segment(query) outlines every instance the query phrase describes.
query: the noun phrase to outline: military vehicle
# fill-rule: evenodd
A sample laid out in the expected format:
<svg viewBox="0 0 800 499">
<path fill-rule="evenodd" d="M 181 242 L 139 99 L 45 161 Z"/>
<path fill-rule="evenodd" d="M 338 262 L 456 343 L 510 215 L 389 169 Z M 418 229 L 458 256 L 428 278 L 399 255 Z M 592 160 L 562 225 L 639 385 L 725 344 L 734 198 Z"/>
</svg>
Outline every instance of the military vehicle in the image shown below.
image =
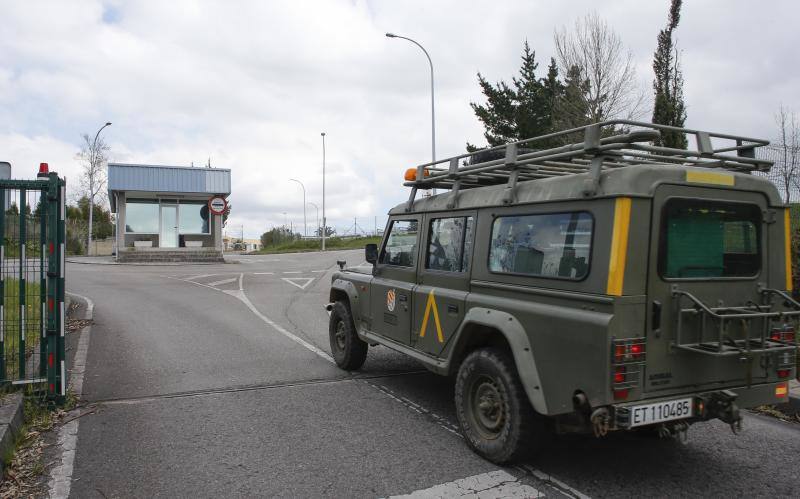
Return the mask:
<svg viewBox="0 0 800 499">
<path fill-rule="evenodd" d="M 768 171 L 772 163 L 756 157 L 755 150 L 768 141 L 718 133 L 617 120 L 546 135 L 481 152 L 480 158 L 466 154 L 412 168 L 405 174 L 410 199 L 391 210 L 382 243 L 364 249 L 372 272 L 344 268 L 333 276 L 330 294 L 330 343 L 334 360 L 345 371 L 361 368 L 370 345 L 383 345 L 415 359 L 434 373 L 455 376 L 455 413 L 468 446 L 496 464 L 516 460 L 537 447 L 548 432 L 581 432 L 601 436 L 618 429 L 685 437 L 688 425 L 718 418 L 737 431 L 741 426 L 740 409 L 787 401 L 788 381 L 796 375 L 796 328 L 800 304 L 791 297 L 790 216 L 774 185 L 758 172 Z M 690 151 L 656 145 L 668 133 L 692 137 L 697 146 Z M 417 199 L 418 190 L 445 189 L 441 194 Z"/>
</svg>

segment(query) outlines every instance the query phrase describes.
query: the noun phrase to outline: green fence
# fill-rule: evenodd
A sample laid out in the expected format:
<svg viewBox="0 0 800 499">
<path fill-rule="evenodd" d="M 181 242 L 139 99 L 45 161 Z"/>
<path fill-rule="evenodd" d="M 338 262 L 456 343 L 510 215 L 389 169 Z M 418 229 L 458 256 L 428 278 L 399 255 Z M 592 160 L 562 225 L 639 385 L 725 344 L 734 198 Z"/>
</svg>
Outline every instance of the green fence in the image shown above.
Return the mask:
<svg viewBox="0 0 800 499">
<path fill-rule="evenodd" d="M 34 389 L 44 391 L 49 398 L 60 399 L 66 395 L 66 376 L 64 337 L 64 202 L 65 182 L 54 174 L 43 174 L 36 180 L 0 180 L 0 235 L 0 350 L 0 383 L 16 385 L 32 385 Z"/>
</svg>

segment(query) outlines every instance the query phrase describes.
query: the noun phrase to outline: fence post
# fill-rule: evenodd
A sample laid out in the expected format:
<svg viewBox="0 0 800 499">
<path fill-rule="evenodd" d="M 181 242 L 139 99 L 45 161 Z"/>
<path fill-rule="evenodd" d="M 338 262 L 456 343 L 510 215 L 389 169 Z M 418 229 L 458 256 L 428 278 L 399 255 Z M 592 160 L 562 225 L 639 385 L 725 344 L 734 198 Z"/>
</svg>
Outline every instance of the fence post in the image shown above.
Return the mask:
<svg viewBox="0 0 800 499">
<path fill-rule="evenodd" d="M 67 384 L 67 378 L 65 360 L 65 321 L 66 317 L 65 304 L 65 276 L 66 236 L 65 215 L 66 181 L 58 178 L 57 174 L 51 174 L 58 186 L 58 201 L 57 206 L 59 215 L 58 224 L 59 261 L 58 295 L 60 311 L 59 320 L 59 336 L 57 340 L 57 364 L 60 368 L 60 374 L 59 378 L 60 384 L 59 388 L 60 398 L 59 400 L 63 402 L 66 396 Z"/>
<path fill-rule="evenodd" d="M 25 255 L 26 241 L 26 196 L 27 192 L 25 188 L 20 188 L 19 213 L 19 270 L 18 274 L 19 282 L 19 336 L 18 351 L 19 355 L 18 368 L 18 379 L 24 379 L 26 374 L 25 355 L 25 339 L 26 285 L 26 259 Z"/>
<path fill-rule="evenodd" d="M 47 186 L 47 251 L 48 257 L 47 282 L 47 327 L 46 336 L 47 344 L 46 348 L 47 356 L 46 362 L 47 392 L 50 399 L 58 401 L 62 400 L 66 392 L 65 383 L 63 325 L 64 272 L 63 267 L 64 256 L 63 233 L 64 195 L 63 197 L 64 182 L 59 179 L 56 173 L 50 173 Z"/>
<path fill-rule="evenodd" d="M 5 259 L 5 208 L 6 188 L 0 188 L 0 381 L 6 382 L 7 378 L 5 352 L 5 296 L 5 291 L 4 272 L 6 264 Z"/>
</svg>

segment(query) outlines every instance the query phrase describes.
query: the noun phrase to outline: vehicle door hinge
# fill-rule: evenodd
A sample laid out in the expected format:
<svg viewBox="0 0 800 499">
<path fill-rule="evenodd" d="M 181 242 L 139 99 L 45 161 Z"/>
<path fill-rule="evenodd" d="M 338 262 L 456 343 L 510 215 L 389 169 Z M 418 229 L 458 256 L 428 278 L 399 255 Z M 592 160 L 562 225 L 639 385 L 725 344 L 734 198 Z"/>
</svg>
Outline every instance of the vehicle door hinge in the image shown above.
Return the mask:
<svg viewBox="0 0 800 499">
<path fill-rule="evenodd" d="M 776 222 L 776 211 L 771 209 L 765 209 L 767 210 L 762 210 L 762 221 L 767 224 L 771 224 Z"/>
</svg>

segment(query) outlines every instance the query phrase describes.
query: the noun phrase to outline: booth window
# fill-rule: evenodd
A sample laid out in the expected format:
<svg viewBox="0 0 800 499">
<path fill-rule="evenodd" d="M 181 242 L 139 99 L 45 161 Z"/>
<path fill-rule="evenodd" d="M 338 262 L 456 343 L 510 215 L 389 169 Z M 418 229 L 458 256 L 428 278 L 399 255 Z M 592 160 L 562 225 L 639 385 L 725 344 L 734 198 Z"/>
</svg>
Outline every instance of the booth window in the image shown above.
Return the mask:
<svg viewBox="0 0 800 499">
<path fill-rule="evenodd" d="M 157 201 L 143 200 L 128 200 L 126 204 L 125 215 L 125 231 L 129 233 L 157 234 L 159 231 L 159 205 Z"/>
<path fill-rule="evenodd" d="M 181 234 L 209 234 L 209 213 L 207 203 L 203 202 L 181 202 L 179 205 L 179 230 Z"/>
</svg>

